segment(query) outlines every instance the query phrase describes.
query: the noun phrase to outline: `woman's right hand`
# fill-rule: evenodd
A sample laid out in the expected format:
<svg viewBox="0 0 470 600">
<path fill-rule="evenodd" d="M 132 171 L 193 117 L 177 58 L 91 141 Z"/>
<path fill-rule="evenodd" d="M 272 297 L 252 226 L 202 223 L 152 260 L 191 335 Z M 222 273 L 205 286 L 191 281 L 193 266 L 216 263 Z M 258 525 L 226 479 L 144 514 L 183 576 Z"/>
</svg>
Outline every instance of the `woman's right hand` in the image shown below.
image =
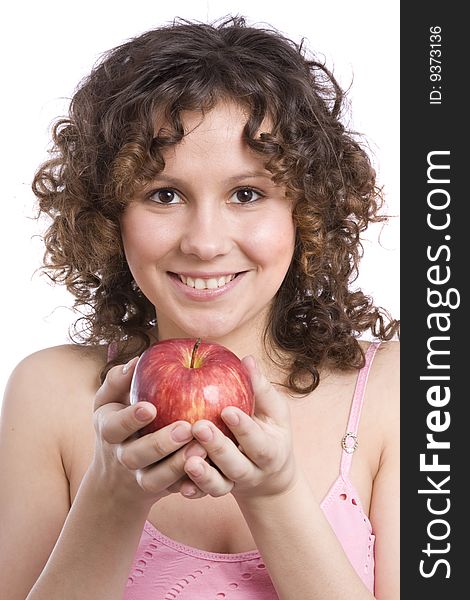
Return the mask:
<svg viewBox="0 0 470 600">
<path fill-rule="evenodd" d="M 129 393 L 132 376 L 138 357 L 136 357 L 124 366 L 119 365 L 112 368 L 96 394 L 94 405 L 94 424 L 96 435 L 95 453 L 91 467 L 94 476 L 99 477 L 101 483 L 105 482 L 111 493 L 133 503 L 139 501 L 150 506 L 160 498 L 171 493 L 179 492 L 189 498 L 199 498 L 205 495 L 187 476 L 184 469 L 185 461 L 192 456 L 206 458 L 207 454 L 203 447 L 193 438 L 190 422 L 178 421 L 153 433 L 138 438 L 138 431 L 156 417 L 156 407 L 148 402 L 140 402 L 130 406 Z"/>
</svg>

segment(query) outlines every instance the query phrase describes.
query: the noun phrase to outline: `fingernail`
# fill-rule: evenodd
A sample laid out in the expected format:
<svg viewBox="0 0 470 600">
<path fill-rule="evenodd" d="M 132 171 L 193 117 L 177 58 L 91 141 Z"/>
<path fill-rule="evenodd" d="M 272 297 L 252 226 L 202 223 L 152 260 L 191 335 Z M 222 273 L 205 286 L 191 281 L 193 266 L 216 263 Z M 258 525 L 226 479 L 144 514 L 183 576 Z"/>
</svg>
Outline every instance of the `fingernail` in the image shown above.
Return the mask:
<svg viewBox="0 0 470 600">
<path fill-rule="evenodd" d="M 191 488 L 189 488 L 184 491 L 183 494 L 184 496 L 188 497 L 192 497 L 196 495 L 197 491 L 195 487 Z"/>
<path fill-rule="evenodd" d="M 134 357 L 130 360 L 123 366 L 122 371 L 122 372 L 124 375 L 128 373 L 133 364 L 138 358 L 139 357 Z"/>
<path fill-rule="evenodd" d="M 186 467 L 188 472 L 193 476 L 197 477 L 202 475 L 204 471 L 202 464 L 198 463 L 194 463 L 196 464 L 192 464 L 187 467 Z"/>
<path fill-rule="evenodd" d="M 135 412 L 135 415 L 138 420 L 142 421 L 146 421 L 154 415 L 148 407 L 138 407 Z"/>
<path fill-rule="evenodd" d="M 189 441 L 192 437 L 192 433 L 189 424 L 179 424 L 171 431 L 171 436 L 176 442 L 180 442 Z"/>
<path fill-rule="evenodd" d="M 207 442 L 211 440 L 213 436 L 213 434 L 211 430 L 208 426 L 204 425 L 195 428 L 194 431 L 195 436 L 200 440 L 204 442 Z"/>
<path fill-rule="evenodd" d="M 255 374 L 258 375 L 260 374 L 256 360 L 252 355 L 249 355 L 244 358 L 244 361 L 246 365 L 249 369 L 251 371 Z"/>
<path fill-rule="evenodd" d="M 184 458 L 187 459 L 191 457 L 192 456 L 197 456 L 203 458 L 207 457 L 207 453 L 203 447 L 196 443 L 192 443 L 185 448 L 184 454 Z"/>
<path fill-rule="evenodd" d="M 224 421 L 230 426 L 236 426 L 239 424 L 240 420 L 239 416 L 237 412 L 233 410 L 228 410 L 224 411 L 222 416 L 223 416 Z"/>
</svg>

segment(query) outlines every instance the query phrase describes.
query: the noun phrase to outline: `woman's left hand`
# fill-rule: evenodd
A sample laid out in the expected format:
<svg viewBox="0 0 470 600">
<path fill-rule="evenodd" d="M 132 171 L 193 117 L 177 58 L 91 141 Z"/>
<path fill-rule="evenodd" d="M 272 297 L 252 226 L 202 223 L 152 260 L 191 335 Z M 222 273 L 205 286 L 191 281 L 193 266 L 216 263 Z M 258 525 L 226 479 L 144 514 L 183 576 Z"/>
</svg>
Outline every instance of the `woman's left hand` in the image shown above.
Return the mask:
<svg viewBox="0 0 470 600">
<path fill-rule="evenodd" d="M 249 356 L 242 360 L 250 375 L 255 397 L 255 409 L 253 418 L 234 406 L 226 407 L 221 414 L 224 421 L 236 437 L 239 448 L 210 421 L 202 420 L 192 424 L 193 435 L 206 450 L 208 457 L 215 467 L 199 456 L 190 457 L 186 462 L 184 468 L 187 474 L 202 492 L 215 497 L 224 495 L 231 492 L 238 501 L 247 498 L 264 497 L 286 493 L 294 485 L 296 478 L 296 468 L 293 450 L 289 408 L 287 401 L 260 372 L 253 357 Z"/>
</svg>

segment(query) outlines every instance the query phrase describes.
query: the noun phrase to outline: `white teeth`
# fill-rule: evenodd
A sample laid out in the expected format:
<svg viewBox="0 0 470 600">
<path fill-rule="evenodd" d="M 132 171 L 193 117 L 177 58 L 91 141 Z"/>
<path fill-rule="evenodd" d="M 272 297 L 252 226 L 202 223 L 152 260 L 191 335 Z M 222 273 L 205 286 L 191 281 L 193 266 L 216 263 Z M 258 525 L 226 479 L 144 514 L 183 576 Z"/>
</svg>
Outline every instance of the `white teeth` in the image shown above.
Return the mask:
<svg viewBox="0 0 470 600">
<path fill-rule="evenodd" d="M 199 278 L 192 278 L 188 276 L 183 275 L 179 275 L 180 280 L 186 285 L 193 288 L 200 290 L 209 289 L 216 289 L 222 287 L 231 281 L 235 278 L 236 274 L 230 274 L 232 275 L 223 276 L 216 278 L 205 279 Z"/>
<path fill-rule="evenodd" d="M 218 286 L 218 280 L 213 278 L 210 279 L 206 281 L 206 285 L 207 289 L 216 289 Z"/>
</svg>

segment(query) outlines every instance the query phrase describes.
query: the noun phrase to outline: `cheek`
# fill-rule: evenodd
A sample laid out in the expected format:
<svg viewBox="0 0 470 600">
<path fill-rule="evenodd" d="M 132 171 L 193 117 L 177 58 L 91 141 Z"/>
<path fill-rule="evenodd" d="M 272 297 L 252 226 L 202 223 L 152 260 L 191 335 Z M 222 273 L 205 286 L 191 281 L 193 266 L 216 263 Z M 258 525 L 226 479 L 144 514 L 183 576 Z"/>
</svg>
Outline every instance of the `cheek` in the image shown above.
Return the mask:
<svg viewBox="0 0 470 600">
<path fill-rule="evenodd" d="M 250 235 L 247 231 L 245 246 L 250 252 L 252 256 L 256 256 L 258 263 L 263 266 L 274 265 L 284 268 L 289 265 L 294 251 L 295 241 L 295 228 L 290 214 L 267 219 L 263 219 L 262 223 L 253 228 Z"/>
<path fill-rule="evenodd" d="M 150 218 L 146 215 L 138 212 L 129 210 L 121 220 L 121 232 L 125 254 L 130 267 L 132 268 L 132 263 L 138 264 L 143 267 L 147 259 L 153 262 L 165 253 L 167 248 L 171 246 L 172 228 L 163 228 L 156 226 L 155 220 Z"/>
<path fill-rule="evenodd" d="M 144 232 L 132 226 L 132 219 L 126 219 L 121 225 L 121 233 L 125 255 L 130 268 L 133 270 L 134 263 L 137 263 L 137 257 L 141 257 L 148 247 L 147 237 Z"/>
</svg>

